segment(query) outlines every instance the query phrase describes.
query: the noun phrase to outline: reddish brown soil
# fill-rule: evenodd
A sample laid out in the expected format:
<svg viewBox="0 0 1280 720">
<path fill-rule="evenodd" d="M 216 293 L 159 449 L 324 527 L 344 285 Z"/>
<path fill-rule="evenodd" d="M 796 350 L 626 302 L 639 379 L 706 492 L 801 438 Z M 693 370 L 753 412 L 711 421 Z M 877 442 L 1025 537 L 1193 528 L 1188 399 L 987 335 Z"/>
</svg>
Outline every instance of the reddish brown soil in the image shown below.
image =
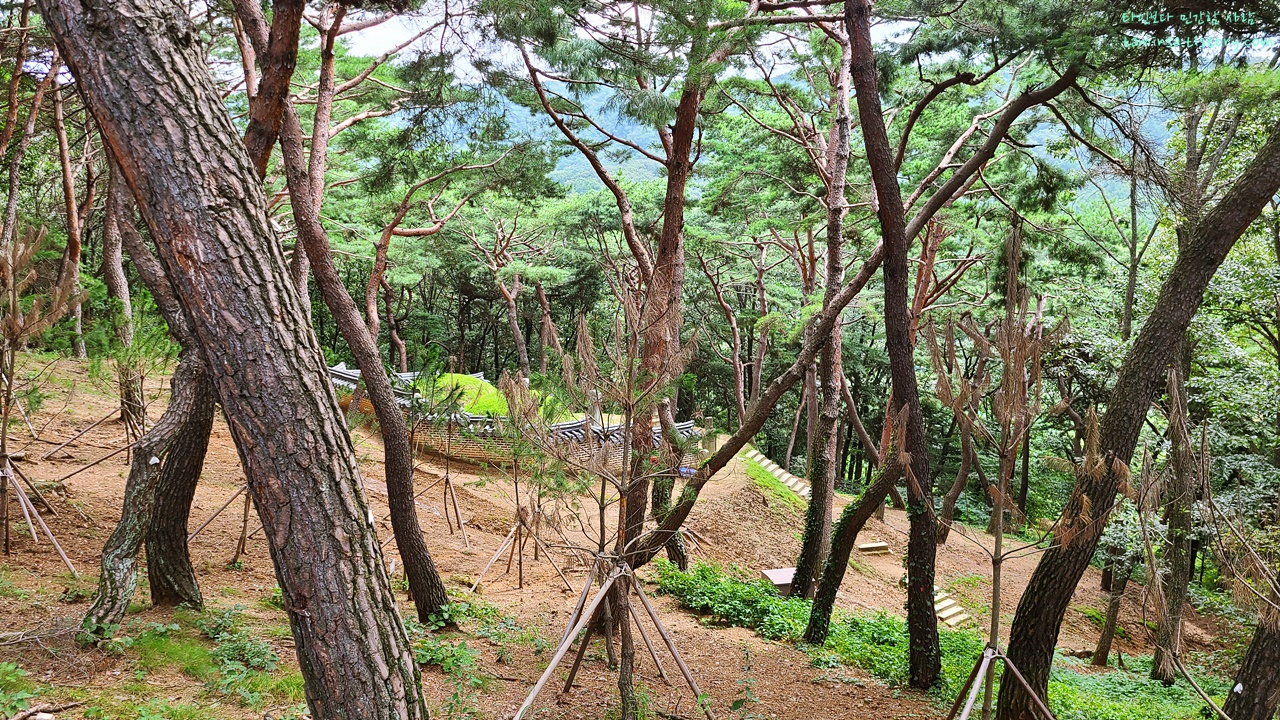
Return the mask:
<svg viewBox="0 0 1280 720">
<path fill-rule="evenodd" d="M 76 626 L 95 587 L 98 553 L 118 518 L 127 468 L 124 452 L 66 480 L 51 499 L 59 515 L 43 515 L 83 577 L 74 581 L 48 543 L 14 531 L 13 555 L 2 559 L 0 575 L 27 597 L 0 596 L 0 632 L 31 631 L 41 636 L 28 642 L 0 641 L 0 660 L 20 663 L 37 681 L 68 690 L 105 694 L 136 678 L 127 658 L 76 646 L 69 631 L 49 632 L 50 628 Z M 749 708 L 760 716 L 784 719 L 938 717 L 946 714 L 930 696 L 886 686 L 855 669 L 832 671 L 810 667 L 807 656 L 789 646 L 766 641 L 747 630 L 707 626 L 663 596 L 653 599 L 698 681 L 724 717 L 748 681 L 759 703 Z M 693 557 L 753 570 L 792 565 L 803 520 L 795 507 L 756 488 L 735 463 L 707 485 L 689 523 L 699 541 Z M 510 481 L 495 470 L 453 467 L 470 546 L 446 528 L 439 487 L 420 497 L 420 516 L 436 563 L 450 586 L 467 588 L 510 530 L 514 506 Z M 263 537 L 251 538 L 240 570 L 226 568 L 241 530 L 239 500 L 191 542 L 192 555 L 208 606 L 218 608 L 242 603 L 260 628 L 276 628 L 274 644 L 288 667 L 291 653 L 284 614 L 260 604 L 277 585 Z M 524 553 L 524 588 L 517 588 L 517 570 L 505 575 L 505 557 L 485 576 L 480 595 L 523 625 L 538 628 L 544 638 L 558 639 L 586 573 L 582 561 L 559 548 L 553 556 L 576 589 L 567 589 L 547 562 Z M 851 609 L 880 609 L 901 615 L 905 596 L 899 586 L 907 525 L 903 512 L 888 510 L 884 522 L 871 521 L 859 541 L 884 540 L 893 554 L 856 558 L 860 572 L 850 572 L 842 588 L 841 605 Z M 111 380 L 88 381 L 84 365 L 60 360 L 43 406 L 32 419 L 42 437 L 57 443 L 110 412 L 115 403 Z M 549 651 L 537 656 L 528 644 L 512 645 L 508 662 L 499 662 L 497 646 L 479 638 L 467 643 L 481 650 L 481 669 L 492 677 L 477 697 L 483 717 L 510 718 L 547 662 Z M 938 586 L 950 590 L 985 627 L 990 599 L 989 564 L 980 546 L 990 547 L 990 537 L 966 530 L 938 551 Z M 112 418 L 48 461 L 39 459 L 54 443 L 33 441 L 22 424 L 11 425 L 11 435 L 26 454 L 19 467 L 38 484 L 57 479 L 123 445 L 122 425 Z M 615 675 L 606 668 L 600 644 L 589 652 L 574 690 L 558 697 L 554 681 L 538 702 L 538 718 L 599 718 L 616 699 Z M 205 521 L 245 480 L 224 422 L 218 419 L 192 514 L 192 529 Z M 642 648 L 637 652 L 641 681 L 663 717 L 696 717 L 697 709 L 669 659 L 663 659 L 673 685 L 664 685 Z M 156 696 L 209 704 L 211 717 L 262 717 L 210 696 L 200 683 L 173 671 L 154 671 L 144 678 Z M 379 442 L 365 430 L 355 432 L 356 445 L 380 533 L 389 538 Z M 1003 626 L 1007 626 L 1037 557 L 1031 554 L 1005 564 Z M 580 513 L 561 510 L 561 528 L 572 542 L 585 544 L 598 524 L 593 503 L 583 497 Z M 1080 612 L 1070 611 L 1059 644 L 1066 649 L 1092 648 L 1098 630 Z M 1106 608 L 1097 573 L 1091 569 L 1079 586 L 1072 606 Z M 434 711 L 453 693 L 453 684 L 436 669 L 426 669 L 423 680 Z M 1121 624 L 1141 641 L 1141 587 L 1132 583 Z M 1214 624 L 1191 613 L 1190 641 L 1203 646 L 1214 638 Z M 147 387 L 156 399 L 149 413 L 157 418 L 167 393 L 167 383 L 155 378 Z M 424 485 L 443 475 L 442 462 L 425 458 L 418 481 Z M 136 617 L 162 623 L 173 615 L 166 609 L 144 609 Z M 1117 640 L 1126 655 L 1143 651 L 1144 645 Z M 83 717 L 77 709 L 59 714 L 60 719 Z M 410 617 L 413 609 L 402 599 L 402 610 Z M 146 602 L 145 584 L 135 599 Z M 752 669 L 743 670 L 748 649 Z M 394 543 L 386 556 L 394 563 Z"/>
</svg>

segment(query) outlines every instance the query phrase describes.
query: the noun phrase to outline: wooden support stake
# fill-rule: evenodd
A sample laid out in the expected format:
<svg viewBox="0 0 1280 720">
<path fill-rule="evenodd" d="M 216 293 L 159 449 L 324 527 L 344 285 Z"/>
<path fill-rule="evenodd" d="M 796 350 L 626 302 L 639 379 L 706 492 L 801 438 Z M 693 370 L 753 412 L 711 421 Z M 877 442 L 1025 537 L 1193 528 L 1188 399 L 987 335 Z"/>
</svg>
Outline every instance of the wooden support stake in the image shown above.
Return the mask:
<svg viewBox="0 0 1280 720">
<path fill-rule="evenodd" d="M 588 606 L 584 611 L 577 624 L 569 633 L 570 642 L 562 643 L 526 699 L 512 720 L 520 720 L 528 710 L 570 647 L 572 639 L 584 628 L 604 598 L 618 576 L 616 572 L 610 574 Z"/>
<path fill-rule="evenodd" d="M 661 678 L 667 685 L 672 685 L 660 661 L 655 648 L 647 632 L 642 625 L 640 618 L 633 603 L 628 603 L 628 608 L 631 616 L 658 671 Z"/>
<path fill-rule="evenodd" d="M 465 547 L 469 549 L 469 540 L 466 533 L 465 526 L 461 518 L 457 500 L 456 491 L 452 482 L 446 474 L 446 486 L 448 494 L 452 498 L 452 502 L 456 520 L 464 540 Z M 448 504 L 445 505 L 445 514 L 447 519 L 448 513 Z"/>
<path fill-rule="evenodd" d="M 565 584 L 567 589 L 572 591 L 573 587 L 564 574 L 551 558 L 550 551 L 537 535 L 533 534 L 532 536 L 535 543 L 535 548 L 540 546 L 545 554 L 547 562 L 551 565 Z"/>
<path fill-rule="evenodd" d="M 134 443 L 131 443 L 110 453 L 72 472 L 67 474 L 55 481 L 55 484 L 62 482 L 106 460 L 132 448 Z"/>
<path fill-rule="evenodd" d="M 597 558 L 590 568 L 588 572 L 587 578 L 573 611 L 566 625 L 565 631 L 560 642 L 562 645 L 568 637 L 570 629 L 576 624 L 578 617 L 582 610 L 586 602 L 589 591 L 594 582 L 594 574 L 599 563 L 599 558 Z"/>
<path fill-rule="evenodd" d="M 588 625 L 582 638 L 573 665 L 572 665 L 562 692 L 567 692 L 571 689 L 572 685 L 586 652 L 593 633 L 592 625 Z"/>
<path fill-rule="evenodd" d="M 1006 670 L 1012 673 L 1016 679 L 1030 696 L 1038 708 L 1047 720 L 1055 720 L 1053 715 L 1038 695 L 1031 687 L 1013 663 L 1006 656 L 1001 653 L 999 656 L 1004 662 Z"/>
<path fill-rule="evenodd" d="M 974 664 L 970 675 L 959 691 L 950 711 L 947 716 L 946 720 L 954 720 L 961 707 L 970 688 L 977 678 L 981 668 L 984 653 Z"/>
<path fill-rule="evenodd" d="M 52 455 L 62 449 L 102 423 L 111 418 L 119 411 L 113 409 L 110 413 L 74 435 L 69 439 L 41 456 L 41 459 L 45 460 L 49 459 Z"/>
<path fill-rule="evenodd" d="M 508 542 L 510 542 L 518 526 L 512 528 L 495 554 L 491 558 L 482 570 L 469 592 L 474 593 L 484 576 L 490 568 L 497 560 L 506 548 Z"/>
<path fill-rule="evenodd" d="M 25 502 L 32 511 L 35 518 L 72 574 L 73 578 L 79 579 L 79 575 L 75 568 L 47 525 L 31 503 L 18 483 L 10 483 L 20 503 Z"/>
<path fill-rule="evenodd" d="M 26 504 L 19 500 L 18 504 L 22 512 L 24 518 L 28 525 L 28 528 L 32 536 L 33 543 L 37 545 L 39 544 L 38 536 L 36 530 L 36 525 L 30 516 Z M 8 479 L 12 482 L 12 478 Z"/>
<path fill-rule="evenodd" d="M 659 633 L 693 693 L 697 702 L 701 704 L 708 720 L 715 720 L 708 704 L 702 704 L 702 693 L 677 648 L 673 639 L 663 625 L 657 612 L 644 593 L 638 579 L 628 567 L 635 590 Z"/>
<path fill-rule="evenodd" d="M 247 485 L 241 485 L 232 496 L 207 519 L 204 523 L 188 536 L 187 540 L 188 544 L 228 507 L 241 493 L 245 492 Z"/>
<path fill-rule="evenodd" d="M 981 660 L 975 666 L 975 670 L 971 677 L 968 689 L 969 691 L 960 720 L 967 720 L 976 702 L 978 693 L 982 686 L 982 682 L 990 666 L 993 656 L 993 651 L 989 647 L 984 650 Z M 955 715 L 948 716 L 949 720 Z M 956 704 L 960 702 L 958 696 Z"/>
<path fill-rule="evenodd" d="M 59 516 L 56 510 L 43 495 L 29 478 L 15 465 L 11 463 L 10 466 L 18 476 L 22 478 L 28 486 L 41 502 L 54 516 Z"/>
</svg>

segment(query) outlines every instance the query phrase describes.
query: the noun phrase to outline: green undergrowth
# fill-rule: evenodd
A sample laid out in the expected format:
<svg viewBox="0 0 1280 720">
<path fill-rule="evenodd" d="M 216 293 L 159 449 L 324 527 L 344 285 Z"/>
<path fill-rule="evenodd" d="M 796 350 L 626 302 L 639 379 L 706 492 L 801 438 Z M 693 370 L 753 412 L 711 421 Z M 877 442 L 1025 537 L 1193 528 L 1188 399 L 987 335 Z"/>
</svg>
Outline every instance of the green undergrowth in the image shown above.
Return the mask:
<svg viewBox="0 0 1280 720">
<path fill-rule="evenodd" d="M 1048 691 L 1050 708 L 1060 720 L 1191 720 L 1212 716 L 1191 686 L 1181 677 L 1169 688 L 1150 678 L 1151 659 L 1147 656 L 1126 659 L 1127 670 L 1114 669 L 1107 672 L 1078 672 L 1071 668 L 1084 664 L 1073 658 L 1059 658 L 1052 672 Z M 1231 684 L 1227 679 L 1197 673 L 1196 681 L 1220 706 Z"/>
<path fill-rule="evenodd" d="M 453 688 L 451 695 L 441 707 L 438 715 L 453 720 L 480 717 L 478 695 L 491 684 L 492 678 L 481 669 L 479 646 L 486 645 L 494 649 L 498 663 L 509 665 L 514 661 L 513 651 L 516 646 L 529 646 L 535 656 L 541 656 L 554 646 L 536 627 L 523 627 L 495 606 L 481 599 L 463 595 L 450 589 L 451 602 L 424 624 L 411 619 L 405 621 L 415 659 L 421 666 L 438 668 L 449 680 Z"/>
<path fill-rule="evenodd" d="M 805 507 L 805 502 L 789 488 L 761 465 L 743 455 L 742 459 L 747 474 L 754 482 L 759 489 L 768 496 L 776 498 L 791 508 L 803 511 Z"/>
<path fill-rule="evenodd" d="M 810 600 L 780 597 L 770 583 L 746 578 L 736 568 L 724 569 L 700 562 L 684 573 L 668 561 L 655 559 L 659 592 L 675 597 L 683 607 L 706 615 L 704 622 L 751 628 L 767 639 L 794 644 L 809 656 L 813 667 L 853 666 L 894 687 L 908 683 L 908 633 L 904 620 L 882 612 L 852 613 L 837 609 L 832 619 L 829 637 L 822 647 L 807 645 L 801 641 L 811 607 Z M 1050 707 L 1060 720 L 1178 720 L 1200 718 L 1203 705 L 1191 687 L 1181 679 L 1169 688 L 1149 679 L 1150 658 L 1130 658 L 1128 670 L 1096 673 L 1077 672 L 1078 662 L 1059 658 L 1052 672 L 1049 688 Z M 956 697 L 985 644 L 978 631 L 939 628 L 942 657 L 942 682 L 932 692 L 939 701 L 949 703 Z M 1229 686 L 1229 680 L 1207 677 L 1196 679 L 1211 694 L 1221 698 Z"/>
<path fill-rule="evenodd" d="M 84 702 L 86 718 L 121 718 L 125 720 L 180 720 L 210 717 L 209 706 L 228 702 L 259 713 L 268 707 L 297 706 L 305 703 L 301 673 L 280 668 L 280 659 L 270 642 L 260 638 L 245 615 L 243 605 L 230 608 L 198 612 L 179 608 L 169 624 L 134 620 L 123 625 L 99 628 L 96 634 L 85 633 L 81 640 L 95 643 L 101 650 L 123 657 L 132 672 L 133 680 L 102 695 L 78 695 L 68 698 Z M 156 698 L 157 690 L 150 677 L 175 672 L 201 685 L 191 703 Z M 276 717 L 291 717 L 290 713 L 276 713 Z"/>
<path fill-rule="evenodd" d="M 689 572 L 683 572 L 667 561 L 657 560 L 659 592 L 674 596 L 685 607 L 708 615 L 708 621 L 754 629 L 765 638 L 795 644 L 808 655 L 815 667 L 855 666 L 892 685 L 906 685 L 909 676 L 906 627 L 903 621 L 885 613 L 850 613 L 837 609 L 833 617 L 828 638 L 821 648 L 803 644 L 802 639 L 812 604 L 808 599 L 779 597 L 772 585 L 762 580 L 748 580 L 710 564 L 698 563 Z M 957 692 L 968 676 L 975 658 L 982 654 L 983 638 L 976 631 L 940 629 L 943 671 L 943 682 L 938 692 L 945 695 Z"/>
</svg>

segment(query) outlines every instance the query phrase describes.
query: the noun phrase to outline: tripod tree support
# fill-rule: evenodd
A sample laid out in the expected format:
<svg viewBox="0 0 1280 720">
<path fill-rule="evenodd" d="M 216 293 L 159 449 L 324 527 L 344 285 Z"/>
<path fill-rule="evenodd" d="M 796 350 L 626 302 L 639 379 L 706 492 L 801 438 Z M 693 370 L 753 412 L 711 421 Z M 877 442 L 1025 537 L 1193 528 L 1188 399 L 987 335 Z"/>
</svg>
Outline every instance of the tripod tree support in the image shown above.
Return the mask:
<svg viewBox="0 0 1280 720">
<path fill-rule="evenodd" d="M 998 648 L 998 647 L 987 645 L 947 716 L 947 720 L 968 720 L 975 706 L 979 690 L 983 687 L 984 681 L 993 668 L 994 662 L 998 660 L 1004 663 L 1005 668 L 1027 692 L 1044 720 L 1055 720 L 1054 716 L 1042 699 L 1031 687 L 1010 659 Z M 959 711 L 963 700 L 964 702 L 963 710 Z M 961 712 L 957 719 L 957 711 Z"/>
<path fill-rule="evenodd" d="M 521 720 L 545 685 L 580 633 L 587 629 L 598 609 L 617 579 L 623 576 L 627 576 L 659 633 L 708 720 L 715 720 L 709 705 L 703 702 L 703 695 L 667 630 L 660 620 L 656 611 L 640 587 L 638 579 L 630 567 L 623 563 L 616 563 L 588 604 L 583 608 L 583 602 L 594 580 L 595 564 L 591 569 L 573 614 L 568 621 L 568 629 L 550 662 L 512 720 Z M 590 637 L 590 630 L 584 637 L 565 687 L 567 691 L 572 683 Z M 663 679 L 667 679 L 652 645 L 648 641 L 647 636 L 641 628 L 642 635 Z M 640 626 L 639 618 L 632 608 L 632 619 Z"/>
</svg>

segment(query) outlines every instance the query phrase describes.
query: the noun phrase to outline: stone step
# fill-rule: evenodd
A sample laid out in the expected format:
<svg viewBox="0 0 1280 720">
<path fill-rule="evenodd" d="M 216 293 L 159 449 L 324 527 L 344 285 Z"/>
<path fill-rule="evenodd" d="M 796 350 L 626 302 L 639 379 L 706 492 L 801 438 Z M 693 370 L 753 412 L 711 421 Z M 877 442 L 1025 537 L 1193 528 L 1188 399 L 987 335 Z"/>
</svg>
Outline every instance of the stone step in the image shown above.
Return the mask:
<svg viewBox="0 0 1280 720">
<path fill-rule="evenodd" d="M 960 607 L 959 604 L 953 599 L 950 598 L 935 602 L 935 611 L 939 613 L 947 609 Z"/>
<path fill-rule="evenodd" d="M 949 619 L 945 619 L 944 623 L 950 627 L 954 628 L 972 619 L 968 614 L 962 614 L 961 615 L 955 616 Z"/>
<path fill-rule="evenodd" d="M 886 542 L 872 542 L 863 544 L 857 546 L 858 551 L 862 554 L 875 555 L 879 555 L 890 554 L 891 550 Z"/>
<path fill-rule="evenodd" d="M 945 622 L 949 619 L 955 617 L 965 614 L 962 608 L 958 606 L 953 606 L 943 611 L 937 612 L 938 617 Z"/>
</svg>

